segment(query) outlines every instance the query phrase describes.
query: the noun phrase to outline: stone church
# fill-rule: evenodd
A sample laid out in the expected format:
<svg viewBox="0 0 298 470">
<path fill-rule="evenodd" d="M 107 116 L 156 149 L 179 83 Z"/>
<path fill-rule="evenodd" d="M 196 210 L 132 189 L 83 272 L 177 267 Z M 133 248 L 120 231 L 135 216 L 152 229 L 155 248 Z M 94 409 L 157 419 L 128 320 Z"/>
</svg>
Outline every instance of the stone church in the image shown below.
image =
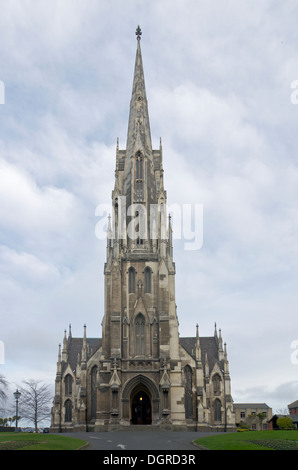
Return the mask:
<svg viewBox="0 0 298 470">
<path fill-rule="evenodd" d="M 126 150 L 121 150 L 117 141 L 115 179 L 112 195 L 113 218 L 108 220 L 106 258 L 104 269 L 105 297 L 105 308 L 102 323 L 102 338 L 88 338 L 85 325 L 82 338 L 73 338 L 70 326 L 68 335 L 64 335 L 62 351 L 59 347 L 51 425 L 51 432 L 90 430 L 88 431 L 128 430 L 135 426 L 149 426 L 153 429 L 178 430 L 221 430 L 234 428 L 235 424 L 227 352 L 220 331 L 215 327 L 213 337 L 200 337 L 198 326 L 194 326 L 194 337 L 179 337 L 177 310 L 175 298 L 175 267 L 173 251 L 171 218 L 166 216 L 167 196 L 163 181 L 162 146 L 155 150 L 152 147 L 140 41 L 142 32 L 137 28 L 137 47 L 128 128 Z"/>
</svg>

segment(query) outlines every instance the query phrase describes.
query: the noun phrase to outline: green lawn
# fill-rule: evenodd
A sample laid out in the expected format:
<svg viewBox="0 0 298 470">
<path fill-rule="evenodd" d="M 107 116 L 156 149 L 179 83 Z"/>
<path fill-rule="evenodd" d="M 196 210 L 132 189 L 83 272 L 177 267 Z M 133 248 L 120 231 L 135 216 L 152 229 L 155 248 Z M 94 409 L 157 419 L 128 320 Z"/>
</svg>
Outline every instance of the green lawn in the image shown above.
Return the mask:
<svg viewBox="0 0 298 470">
<path fill-rule="evenodd" d="M 204 447 L 210 450 L 298 450 L 298 430 L 292 431 L 253 431 L 229 433 L 225 433 L 195 440 L 196 444 Z"/>
<path fill-rule="evenodd" d="M 86 441 L 61 435 L 44 434 L 26 433 L 21 432 L 17 433 L 13 433 L 0 433 L 0 450 L 76 450 L 86 444 Z"/>
</svg>

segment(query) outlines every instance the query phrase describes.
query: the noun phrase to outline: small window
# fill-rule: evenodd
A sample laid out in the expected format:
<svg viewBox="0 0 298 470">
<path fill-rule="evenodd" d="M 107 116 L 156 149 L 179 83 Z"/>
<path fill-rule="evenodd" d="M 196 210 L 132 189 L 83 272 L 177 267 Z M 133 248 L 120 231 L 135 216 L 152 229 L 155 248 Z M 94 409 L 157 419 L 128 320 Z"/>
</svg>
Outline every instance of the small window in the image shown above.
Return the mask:
<svg viewBox="0 0 298 470">
<path fill-rule="evenodd" d="M 129 293 L 134 293 L 135 291 L 135 271 L 133 267 L 129 268 Z"/>
<path fill-rule="evenodd" d="M 214 421 L 221 422 L 221 401 L 218 399 L 217 398 L 214 402 Z"/>
<path fill-rule="evenodd" d="M 151 269 L 148 267 L 146 267 L 145 270 L 145 292 L 147 293 L 151 293 Z"/>
<path fill-rule="evenodd" d="M 142 156 L 140 152 L 138 152 L 136 156 L 136 198 L 137 202 L 139 202 L 143 201 L 143 160 Z"/>
<path fill-rule="evenodd" d="M 137 153 L 136 164 L 136 179 L 138 179 L 142 180 L 143 178 L 143 159 L 140 152 Z"/>
<path fill-rule="evenodd" d="M 97 366 L 93 366 L 93 367 L 91 370 L 91 419 L 95 419 L 96 418 L 97 402 L 97 398 L 96 394 L 97 390 L 96 384 L 97 370 Z"/>
<path fill-rule="evenodd" d="M 213 378 L 212 380 L 213 384 L 213 391 L 214 395 L 219 395 L 221 391 L 221 387 L 220 384 L 221 380 L 219 375 L 217 373 Z"/>
<path fill-rule="evenodd" d="M 190 366 L 186 365 L 184 369 L 184 377 L 185 381 L 184 392 L 185 414 L 185 418 L 187 419 L 191 419 L 193 415 L 192 391 L 192 385 L 193 381 L 192 374 L 192 370 Z"/>
<path fill-rule="evenodd" d="M 67 395 L 71 395 L 72 393 L 72 384 L 73 380 L 70 374 L 68 374 L 65 378 L 65 394 Z"/>
<path fill-rule="evenodd" d="M 72 420 L 72 404 L 71 400 L 67 399 L 65 403 L 65 422 L 71 422 Z"/>
</svg>

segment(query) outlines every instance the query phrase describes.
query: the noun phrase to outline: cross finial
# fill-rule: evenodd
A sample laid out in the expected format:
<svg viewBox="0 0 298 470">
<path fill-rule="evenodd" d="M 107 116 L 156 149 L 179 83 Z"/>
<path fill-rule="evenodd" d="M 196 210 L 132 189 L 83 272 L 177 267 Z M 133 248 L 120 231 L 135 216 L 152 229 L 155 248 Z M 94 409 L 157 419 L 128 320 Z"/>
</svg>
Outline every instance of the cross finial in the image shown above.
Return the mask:
<svg viewBox="0 0 298 470">
<path fill-rule="evenodd" d="M 136 28 L 136 33 L 135 33 L 137 37 L 138 42 L 141 38 L 142 33 L 141 30 L 140 26 L 138 24 L 137 30 Z"/>
</svg>

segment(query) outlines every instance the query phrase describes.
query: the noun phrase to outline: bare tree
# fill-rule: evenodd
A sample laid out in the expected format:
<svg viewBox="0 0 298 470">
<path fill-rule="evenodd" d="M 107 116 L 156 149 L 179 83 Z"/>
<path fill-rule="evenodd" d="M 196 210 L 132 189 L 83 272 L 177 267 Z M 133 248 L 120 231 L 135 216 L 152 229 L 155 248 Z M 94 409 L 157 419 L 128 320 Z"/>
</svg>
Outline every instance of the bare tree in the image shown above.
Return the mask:
<svg viewBox="0 0 298 470">
<path fill-rule="evenodd" d="M 4 376 L 1 373 L 0 376 L 0 405 L 7 399 L 7 395 L 5 391 L 8 387 L 8 383 Z M 0 407 L 0 411 L 1 410 L 4 408 Z"/>
<path fill-rule="evenodd" d="M 45 419 L 49 418 L 51 411 L 49 404 L 52 397 L 48 385 L 46 385 L 40 381 L 32 380 L 24 381 L 25 386 L 20 388 L 21 396 L 20 404 L 21 414 L 22 418 L 25 418 L 29 420 L 34 423 L 35 431 L 37 432 L 39 423 Z"/>
<path fill-rule="evenodd" d="M 289 415 L 289 410 L 286 408 L 282 408 L 284 409 L 279 409 L 274 412 L 274 414 L 278 415 L 285 416 Z"/>
</svg>

